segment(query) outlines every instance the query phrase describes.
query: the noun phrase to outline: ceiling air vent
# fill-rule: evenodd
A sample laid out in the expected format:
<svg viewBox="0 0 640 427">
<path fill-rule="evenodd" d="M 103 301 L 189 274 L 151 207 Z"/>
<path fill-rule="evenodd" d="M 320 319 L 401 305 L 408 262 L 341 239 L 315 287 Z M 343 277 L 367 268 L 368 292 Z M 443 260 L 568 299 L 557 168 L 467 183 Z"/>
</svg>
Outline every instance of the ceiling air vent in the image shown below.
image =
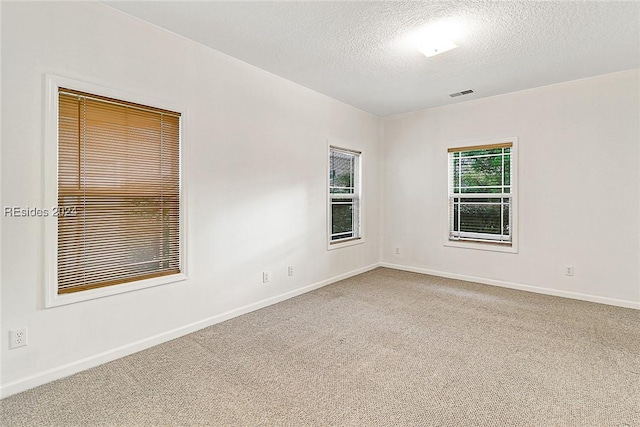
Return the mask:
<svg viewBox="0 0 640 427">
<path fill-rule="evenodd" d="M 453 93 L 448 96 L 452 97 L 455 97 L 469 94 L 474 93 L 474 91 L 470 89 L 469 90 L 465 90 L 460 92 Z"/>
</svg>

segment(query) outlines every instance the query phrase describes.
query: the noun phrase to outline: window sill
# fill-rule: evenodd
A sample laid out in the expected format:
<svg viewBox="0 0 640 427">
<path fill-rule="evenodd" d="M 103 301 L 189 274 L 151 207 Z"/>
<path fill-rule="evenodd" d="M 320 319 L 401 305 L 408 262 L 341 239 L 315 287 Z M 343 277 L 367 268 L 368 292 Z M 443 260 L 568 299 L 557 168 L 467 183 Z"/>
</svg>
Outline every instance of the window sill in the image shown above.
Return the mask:
<svg viewBox="0 0 640 427">
<path fill-rule="evenodd" d="M 177 282 L 187 280 L 187 276 L 183 273 L 153 278 L 132 282 L 111 286 L 64 294 L 60 294 L 52 290 L 53 294 L 48 296 L 45 304 L 45 308 L 50 308 L 90 300 L 115 295 L 138 290 Z"/>
<path fill-rule="evenodd" d="M 468 249 L 483 250 L 488 251 L 508 253 L 518 253 L 518 249 L 516 244 L 508 245 L 498 243 L 470 241 L 455 241 L 447 240 L 444 242 L 444 246 Z"/>
<path fill-rule="evenodd" d="M 358 245 L 364 243 L 364 238 L 360 237 L 358 238 L 354 238 L 343 241 L 335 242 L 329 242 L 327 248 L 327 250 L 332 250 L 350 246 Z"/>
</svg>

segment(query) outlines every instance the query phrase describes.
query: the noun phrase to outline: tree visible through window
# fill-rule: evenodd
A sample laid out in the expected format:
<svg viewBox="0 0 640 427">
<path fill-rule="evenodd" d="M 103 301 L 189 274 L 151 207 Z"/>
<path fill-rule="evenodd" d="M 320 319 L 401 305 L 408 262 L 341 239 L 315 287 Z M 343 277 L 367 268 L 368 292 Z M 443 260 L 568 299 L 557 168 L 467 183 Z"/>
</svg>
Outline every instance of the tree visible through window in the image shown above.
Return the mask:
<svg viewBox="0 0 640 427">
<path fill-rule="evenodd" d="M 496 243 L 511 246 L 512 238 L 513 208 L 512 155 L 512 142 L 499 144 L 449 149 L 449 240 L 465 240 Z"/>
<path fill-rule="evenodd" d="M 330 242 L 333 243 L 360 238 L 360 190 L 359 185 L 360 153 L 330 146 L 329 186 L 330 210 Z"/>
</svg>

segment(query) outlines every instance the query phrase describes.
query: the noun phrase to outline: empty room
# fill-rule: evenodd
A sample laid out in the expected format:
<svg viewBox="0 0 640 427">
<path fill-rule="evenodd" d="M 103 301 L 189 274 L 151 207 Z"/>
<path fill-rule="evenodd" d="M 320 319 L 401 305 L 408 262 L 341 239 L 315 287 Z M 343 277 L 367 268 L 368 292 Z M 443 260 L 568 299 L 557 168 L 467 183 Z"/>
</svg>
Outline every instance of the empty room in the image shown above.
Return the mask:
<svg viewBox="0 0 640 427">
<path fill-rule="evenodd" d="M 463 0 L 459 1 L 0 1 L 1 80 L 0 426 L 640 426 L 640 1 L 501 1 Z"/>
</svg>

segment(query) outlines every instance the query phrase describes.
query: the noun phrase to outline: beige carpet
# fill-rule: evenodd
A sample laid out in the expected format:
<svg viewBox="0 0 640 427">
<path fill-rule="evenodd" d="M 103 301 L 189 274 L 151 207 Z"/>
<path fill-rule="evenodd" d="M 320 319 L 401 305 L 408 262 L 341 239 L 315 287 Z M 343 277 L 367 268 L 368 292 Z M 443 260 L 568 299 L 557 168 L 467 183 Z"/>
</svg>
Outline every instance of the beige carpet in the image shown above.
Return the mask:
<svg viewBox="0 0 640 427">
<path fill-rule="evenodd" d="M 2 400 L 0 424 L 4 426 L 138 426 L 158 425 L 273 426 L 640 426 L 640 311 L 607 306 L 386 269 L 378 269 L 61 380 Z"/>
</svg>

